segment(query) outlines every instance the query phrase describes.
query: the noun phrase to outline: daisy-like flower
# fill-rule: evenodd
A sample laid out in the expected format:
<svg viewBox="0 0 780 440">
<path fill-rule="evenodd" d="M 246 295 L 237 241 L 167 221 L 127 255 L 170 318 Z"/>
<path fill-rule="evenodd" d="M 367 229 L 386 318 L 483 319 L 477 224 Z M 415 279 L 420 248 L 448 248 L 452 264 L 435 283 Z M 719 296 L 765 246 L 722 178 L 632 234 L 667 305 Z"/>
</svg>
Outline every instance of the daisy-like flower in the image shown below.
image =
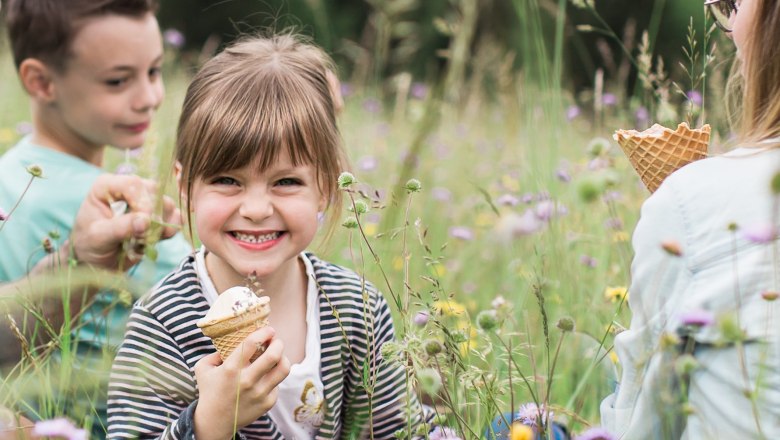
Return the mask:
<svg viewBox="0 0 780 440">
<path fill-rule="evenodd" d="M 461 440 L 454 429 L 447 427 L 442 427 L 438 426 L 429 434 L 428 438 L 431 440 Z"/>
<path fill-rule="evenodd" d="M 627 298 L 628 294 L 627 288 L 624 286 L 616 286 L 614 287 L 606 287 L 604 295 L 605 297 L 613 302 L 617 302 L 626 298 Z"/>
<path fill-rule="evenodd" d="M 542 423 L 549 425 L 552 421 L 554 413 L 548 410 L 544 404 L 540 405 L 533 402 L 521 405 L 515 417 L 515 420 L 529 426 L 535 426 Z"/>
<path fill-rule="evenodd" d="M 576 440 L 616 440 L 616 437 L 607 430 L 600 427 L 592 427 L 576 437 Z"/>
</svg>

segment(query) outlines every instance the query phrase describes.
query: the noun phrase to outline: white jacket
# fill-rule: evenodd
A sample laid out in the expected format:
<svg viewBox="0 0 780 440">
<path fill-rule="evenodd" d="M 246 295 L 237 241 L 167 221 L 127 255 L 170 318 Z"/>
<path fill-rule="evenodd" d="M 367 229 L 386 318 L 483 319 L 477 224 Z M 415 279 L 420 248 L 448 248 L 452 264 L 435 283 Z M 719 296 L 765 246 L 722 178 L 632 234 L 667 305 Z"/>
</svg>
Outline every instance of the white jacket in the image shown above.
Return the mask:
<svg viewBox="0 0 780 440">
<path fill-rule="evenodd" d="M 742 439 L 757 438 L 780 439 L 780 300 L 771 302 L 761 297 L 764 291 L 780 292 L 780 245 L 777 240 L 762 243 L 747 237 L 771 226 L 779 227 L 780 198 L 772 194 L 769 182 L 780 169 L 780 149 L 741 148 L 722 156 L 705 159 L 686 166 L 670 176 L 644 204 L 633 238 L 634 256 L 629 301 L 633 317 L 630 328 L 616 336 L 615 349 L 623 372 L 616 392 L 601 403 L 602 426 L 624 439 Z M 691 374 L 688 390 L 675 373 L 675 349 L 661 350 L 663 334 L 679 332 L 681 314 L 698 310 L 711 311 L 719 321 L 730 314 L 745 332 L 745 344 L 718 344 L 724 340 L 719 323 L 703 327 L 692 335 L 696 343 L 693 354 L 700 366 Z M 674 256 L 662 249 L 662 241 L 676 241 L 682 249 L 682 256 Z M 694 412 L 686 417 L 675 402 L 685 396 Z M 755 405 L 745 396 L 745 389 L 757 390 Z"/>
</svg>

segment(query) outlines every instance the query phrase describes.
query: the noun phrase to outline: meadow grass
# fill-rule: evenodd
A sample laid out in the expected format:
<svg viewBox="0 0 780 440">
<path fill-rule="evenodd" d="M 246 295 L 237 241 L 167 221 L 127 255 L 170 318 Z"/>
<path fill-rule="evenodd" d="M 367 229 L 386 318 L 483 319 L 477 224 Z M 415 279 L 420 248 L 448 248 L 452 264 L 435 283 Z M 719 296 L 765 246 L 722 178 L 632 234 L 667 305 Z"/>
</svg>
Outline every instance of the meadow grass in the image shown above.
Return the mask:
<svg viewBox="0 0 780 440">
<path fill-rule="evenodd" d="M 403 107 L 391 105 L 395 97 L 379 97 L 373 89 L 358 87 L 345 97 L 346 107 L 340 118 L 341 131 L 357 183 L 348 188 L 347 208 L 365 200 L 368 212 L 360 213 L 353 228 L 338 228 L 328 243 L 312 248 L 326 259 L 355 269 L 383 291 L 393 310 L 399 344 L 386 347 L 384 354 L 408 366 L 410 380 L 423 400 L 437 407 L 443 421 L 465 438 L 478 438 L 492 418 L 529 402 L 543 403 L 576 432 L 598 421 L 598 403 L 614 388 L 616 360 L 608 354 L 615 329 L 627 326 L 630 316 L 624 305 L 631 255 L 629 237 L 647 193 L 610 135 L 613 129 L 635 127 L 636 122 L 627 102 L 579 108 L 579 114 L 565 107 L 575 104 L 556 77 L 548 84 L 536 84 L 519 75 L 507 74 L 505 91 L 497 101 L 478 93 L 463 99 L 471 104 L 466 108 L 436 100 L 443 95 L 430 88 L 426 97 L 403 97 Z M 188 80 L 188 72 L 171 57 L 166 73 L 166 100 L 156 116 L 150 140 L 141 153 L 130 158 L 114 150 L 107 155 L 106 169 L 130 166 L 136 173 L 162 181 L 167 194 L 176 194 L 170 179 L 170 160 L 179 108 Z M 88 388 L 88 379 L 74 384 L 68 370 L 49 369 L 49 350 L 39 350 L 5 371 L 0 382 L 0 406 L 16 406 L 29 388 L 49 390 L 59 387 Z M 13 145 L 23 135 L 30 112 L 6 52 L 0 56 L 0 153 Z M 41 417 L 62 415 L 63 402 L 45 398 Z M 560 72 L 560 52 L 556 45 L 552 64 L 539 70 L 539 78 Z M 407 176 L 422 183 L 419 192 L 403 188 Z M 529 41 L 529 54 L 543 50 Z M 60 348 L 69 339 L 58 338 Z"/>
</svg>

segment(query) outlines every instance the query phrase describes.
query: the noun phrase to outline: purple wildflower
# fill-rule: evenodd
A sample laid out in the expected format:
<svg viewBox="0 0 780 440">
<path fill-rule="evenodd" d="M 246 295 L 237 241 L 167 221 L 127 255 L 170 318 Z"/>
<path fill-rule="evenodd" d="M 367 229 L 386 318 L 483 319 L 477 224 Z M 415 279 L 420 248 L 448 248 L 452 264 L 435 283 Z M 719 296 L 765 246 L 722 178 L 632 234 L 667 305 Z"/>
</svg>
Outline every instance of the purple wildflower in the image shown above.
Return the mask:
<svg viewBox="0 0 780 440">
<path fill-rule="evenodd" d="M 608 159 L 601 157 L 597 157 L 588 162 L 587 168 L 592 171 L 596 171 L 607 168 L 610 166 L 610 162 Z"/>
<path fill-rule="evenodd" d="M 615 217 L 611 217 L 606 220 L 604 224 L 605 228 L 612 230 L 621 230 L 623 227 L 623 223 L 621 219 Z"/>
<path fill-rule="evenodd" d="M 364 171 L 372 171 L 376 169 L 378 164 L 377 159 L 373 156 L 364 156 L 357 161 L 357 166 L 359 170 Z"/>
<path fill-rule="evenodd" d="M 615 94 L 611 93 L 604 93 L 602 97 L 602 101 L 603 105 L 608 107 L 617 105 L 617 98 Z"/>
<path fill-rule="evenodd" d="M 689 90 L 686 95 L 689 101 L 696 106 L 701 107 L 703 103 L 703 97 L 701 93 L 699 91 L 695 90 Z"/>
<path fill-rule="evenodd" d="M 567 170 L 562 168 L 559 168 L 556 172 L 555 174 L 557 179 L 562 182 L 567 183 L 571 181 L 571 177 Z"/>
<path fill-rule="evenodd" d="M 470 228 L 462 226 L 454 226 L 449 229 L 449 235 L 453 237 L 461 240 L 468 241 L 473 240 L 474 234 Z"/>
<path fill-rule="evenodd" d="M 576 440 L 618 440 L 615 436 L 605 429 L 600 427 L 592 427 L 587 430 L 576 437 Z"/>
<path fill-rule="evenodd" d="M 621 200 L 622 199 L 622 195 L 620 192 L 616 191 L 612 190 L 614 191 L 608 191 L 602 196 L 603 201 L 607 203 Z"/>
<path fill-rule="evenodd" d="M 351 83 L 346 82 L 342 82 L 340 86 L 340 89 L 342 97 L 346 99 L 347 97 L 351 96 L 354 92 L 354 88 Z"/>
<path fill-rule="evenodd" d="M 536 198 L 534 194 L 530 193 L 526 193 L 522 195 L 521 201 L 525 204 L 529 204 L 535 201 Z"/>
<path fill-rule="evenodd" d="M 435 187 L 431 189 L 431 194 L 434 199 L 441 202 L 445 202 L 450 201 L 452 196 L 450 191 L 446 188 L 442 187 Z"/>
<path fill-rule="evenodd" d="M 543 201 L 550 200 L 551 196 L 549 192 L 545 190 L 543 190 L 536 194 L 535 199 L 538 201 Z"/>
<path fill-rule="evenodd" d="M 443 427 L 437 426 L 428 436 L 429 440 L 461 440 L 457 433 L 454 429 L 447 427 Z"/>
<path fill-rule="evenodd" d="M 8 219 L 8 215 L 1 207 L 0 209 L 0 221 L 5 221 Z"/>
<path fill-rule="evenodd" d="M 178 30 L 173 28 L 169 28 L 164 31 L 162 35 L 163 37 L 163 41 L 172 48 L 179 49 L 183 47 L 186 41 L 185 36 Z"/>
<path fill-rule="evenodd" d="M 428 89 L 427 85 L 421 82 L 416 82 L 411 85 L 410 94 L 412 98 L 416 99 L 421 100 L 425 99 L 428 93 Z"/>
<path fill-rule="evenodd" d="M 565 116 L 567 120 L 567 121 L 571 121 L 578 117 L 581 113 L 581 111 L 579 107 L 575 105 L 571 105 L 566 109 Z"/>
<path fill-rule="evenodd" d="M 429 312 L 427 311 L 420 311 L 415 314 L 415 315 L 413 319 L 414 324 L 420 327 L 422 327 L 426 325 L 429 320 L 430 316 Z"/>
<path fill-rule="evenodd" d="M 363 109 L 368 112 L 375 114 L 381 112 L 381 103 L 375 98 L 366 98 L 363 103 Z"/>
<path fill-rule="evenodd" d="M 540 405 L 540 406 L 533 402 L 521 405 L 515 417 L 515 421 L 519 421 L 524 424 L 530 426 L 536 426 L 540 424 L 548 424 L 552 421 L 554 414 L 553 412 L 547 410 L 544 404 Z"/>
<path fill-rule="evenodd" d="M 26 135 L 32 133 L 33 129 L 33 125 L 29 122 L 25 121 L 21 122 L 19 122 L 16 126 L 16 130 L 17 134 L 22 135 Z"/>
<path fill-rule="evenodd" d="M 583 254 L 580 257 L 580 263 L 584 266 L 592 268 L 594 268 L 597 266 L 598 262 L 595 258 L 589 255 Z"/>
<path fill-rule="evenodd" d="M 639 126 L 646 126 L 649 124 L 650 118 L 649 110 L 645 106 L 640 106 L 635 112 L 634 117 L 635 115 L 636 125 Z"/>
<path fill-rule="evenodd" d="M 550 220 L 554 217 L 562 216 L 567 214 L 568 212 L 567 208 L 562 204 L 558 202 L 554 202 L 550 200 L 545 200 L 538 203 L 533 211 L 538 219 L 546 222 Z"/>
<path fill-rule="evenodd" d="M 56 419 L 36 422 L 33 430 L 33 434 L 38 437 L 61 437 L 70 440 L 87 440 L 88 436 L 86 430 L 77 428 L 68 420 L 64 418 L 60 418 Z"/>
<path fill-rule="evenodd" d="M 680 314 L 679 317 L 681 323 L 686 326 L 697 327 L 702 327 L 711 325 L 715 321 L 715 317 L 713 313 L 706 310 L 699 309 L 697 310 L 691 310 Z"/>
<path fill-rule="evenodd" d="M 116 171 L 115 169 L 115 174 L 122 175 L 127 175 L 134 174 L 137 170 L 136 166 L 131 163 L 127 162 L 123 162 L 117 166 Z"/>
<path fill-rule="evenodd" d="M 770 223 L 763 223 L 757 224 L 742 230 L 742 236 L 747 240 L 754 243 L 763 244 L 769 243 L 777 239 L 778 235 L 777 227 Z"/>
<path fill-rule="evenodd" d="M 534 234 L 544 227 L 544 223 L 536 216 L 532 210 L 528 209 L 521 216 L 515 213 L 511 213 L 502 218 L 498 226 L 500 234 L 504 236 L 503 238 L 510 239 Z"/>
<path fill-rule="evenodd" d="M 503 194 L 496 199 L 496 203 L 502 206 L 516 206 L 520 201 L 517 197 L 511 194 Z"/>
</svg>

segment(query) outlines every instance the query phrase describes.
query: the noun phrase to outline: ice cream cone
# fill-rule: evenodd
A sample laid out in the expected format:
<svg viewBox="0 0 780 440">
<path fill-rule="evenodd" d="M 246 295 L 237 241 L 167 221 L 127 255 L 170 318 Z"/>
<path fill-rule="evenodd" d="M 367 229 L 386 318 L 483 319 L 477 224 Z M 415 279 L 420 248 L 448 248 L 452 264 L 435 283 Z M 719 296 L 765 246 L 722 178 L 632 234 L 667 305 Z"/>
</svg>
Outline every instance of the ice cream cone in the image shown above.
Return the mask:
<svg viewBox="0 0 780 440">
<path fill-rule="evenodd" d="M 267 296 L 257 297 L 247 288 L 232 288 L 220 295 L 221 303 L 215 302 L 208 314 L 196 323 L 205 335 L 209 337 L 222 358 L 224 360 L 253 332 L 267 325 L 270 312 L 270 300 Z M 232 297 L 222 297 L 234 289 L 243 289 L 252 297 L 246 296 L 242 299 L 237 300 Z M 259 346 L 249 361 L 253 361 L 262 354 L 263 348 Z M 229 310 L 225 304 L 230 304 Z"/>
<path fill-rule="evenodd" d="M 617 130 L 613 136 L 621 147 L 646 187 L 651 193 L 656 191 L 666 177 L 683 166 L 707 156 L 707 150 L 710 138 L 711 127 L 706 125 L 699 129 L 692 129 L 684 122 L 679 124 L 676 131 L 657 124 L 642 132 L 634 130 Z"/>
</svg>

